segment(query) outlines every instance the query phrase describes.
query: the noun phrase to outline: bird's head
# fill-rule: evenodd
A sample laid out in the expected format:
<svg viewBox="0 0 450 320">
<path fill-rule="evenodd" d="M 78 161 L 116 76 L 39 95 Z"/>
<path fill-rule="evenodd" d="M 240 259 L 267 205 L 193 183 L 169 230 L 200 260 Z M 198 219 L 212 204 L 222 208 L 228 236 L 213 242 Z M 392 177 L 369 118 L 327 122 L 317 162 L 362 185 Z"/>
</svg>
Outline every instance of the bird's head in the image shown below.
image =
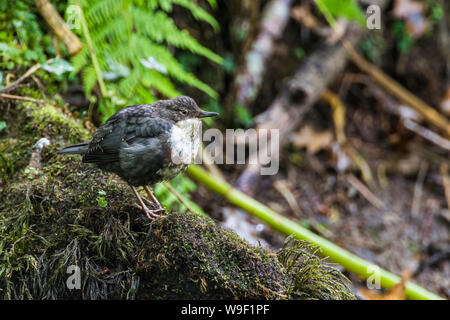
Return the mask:
<svg viewBox="0 0 450 320">
<path fill-rule="evenodd" d="M 208 112 L 203 110 L 199 108 L 195 101 L 191 98 L 187 96 L 181 96 L 174 99 L 160 101 L 160 108 L 165 110 L 169 118 L 176 122 L 189 119 L 198 118 L 203 118 L 216 116 L 219 114 L 215 112 Z"/>
</svg>

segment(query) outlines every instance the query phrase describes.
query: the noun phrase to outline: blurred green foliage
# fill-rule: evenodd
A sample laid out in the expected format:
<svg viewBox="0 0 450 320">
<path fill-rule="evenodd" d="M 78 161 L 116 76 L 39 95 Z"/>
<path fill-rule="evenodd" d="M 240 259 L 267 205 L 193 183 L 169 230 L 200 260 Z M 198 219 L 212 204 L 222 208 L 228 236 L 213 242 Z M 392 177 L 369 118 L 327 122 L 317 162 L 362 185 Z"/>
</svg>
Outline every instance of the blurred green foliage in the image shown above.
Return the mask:
<svg viewBox="0 0 450 320">
<path fill-rule="evenodd" d="M 48 60 L 57 57 L 52 63 L 44 66 L 37 74 L 49 89 L 54 82 L 78 81 L 82 83 L 88 99 L 101 76 L 106 85 L 107 95 L 99 99 L 99 110 L 105 120 L 115 112 L 126 105 L 150 103 L 160 98 L 177 96 L 181 94 L 178 89 L 180 84 L 196 87 L 214 99 L 218 96 L 212 88 L 198 79 L 191 71 L 193 67 L 203 64 L 205 59 L 222 64 L 222 58 L 202 45 L 186 30 L 178 27 L 173 18 L 174 5 L 181 8 L 193 18 L 204 23 L 215 31 L 219 29 L 218 21 L 202 7 L 218 7 L 215 0 L 205 1 L 201 4 L 187 0 L 115 0 L 51 1 L 62 16 L 67 11 L 65 18 L 76 27 L 71 29 L 80 37 L 84 47 L 80 53 L 71 59 L 72 66 L 66 64 L 69 59 L 65 46 L 53 36 L 48 26 L 40 15 L 33 0 L 22 0 L 16 1 L 0 0 L 0 54 L 2 58 L 0 62 L 0 86 L 4 86 L 7 72 L 11 71 L 15 74 L 20 74 L 17 70 L 27 68 L 39 62 L 43 64 Z M 94 69 L 90 52 L 84 34 L 79 26 L 79 16 L 73 16 L 74 12 L 84 14 L 101 72 L 97 74 Z M 181 55 L 179 61 L 175 57 L 175 53 L 189 52 L 189 55 Z M 82 10 L 73 10 L 73 8 L 80 5 Z"/>
<path fill-rule="evenodd" d="M 344 19 L 356 21 L 365 27 L 365 15 L 360 8 L 357 3 L 353 0 L 315 0 L 318 8 L 325 17 L 330 24 L 333 25 L 336 18 L 344 18 Z"/>
<path fill-rule="evenodd" d="M 100 104 L 100 110 L 106 118 L 125 105 L 155 102 L 160 96 L 173 97 L 180 95 L 175 84 L 177 82 L 195 87 L 212 97 L 217 97 L 216 92 L 209 86 L 199 80 L 182 65 L 173 55 L 174 49 L 186 50 L 220 64 L 222 63 L 222 58 L 202 45 L 186 30 L 180 29 L 170 16 L 173 10 L 173 5 L 181 6 L 195 18 L 207 24 L 216 31 L 219 27 L 217 22 L 205 9 L 191 1 L 181 0 L 156 0 L 150 1 L 128 0 L 98 0 L 94 1 L 76 1 L 82 4 L 82 13 L 86 18 L 88 35 L 84 31 L 80 33 L 84 43 L 84 49 L 72 59 L 75 73 L 81 73 L 83 85 L 88 96 L 94 87 L 103 77 L 107 91 L 107 97 Z M 92 45 L 96 55 L 92 56 L 86 37 L 90 35 L 92 39 Z M 93 59 L 97 59 L 101 70 L 101 74 L 94 68 Z"/>
<path fill-rule="evenodd" d="M 11 70 L 17 67 L 26 67 L 37 62 L 43 62 L 55 55 L 55 50 L 52 44 L 51 37 L 47 30 L 47 28 L 38 14 L 33 0 L 22 0 L 16 1 L 0 0 L 0 53 L 2 57 L 0 61 L 0 69 L 5 70 Z"/>
<path fill-rule="evenodd" d="M 400 53 L 404 53 L 408 52 L 411 48 L 414 42 L 414 38 L 408 33 L 406 29 L 405 22 L 402 20 L 397 20 L 392 23 L 391 30 L 392 34 L 396 40 L 396 43 L 397 49 Z"/>
</svg>

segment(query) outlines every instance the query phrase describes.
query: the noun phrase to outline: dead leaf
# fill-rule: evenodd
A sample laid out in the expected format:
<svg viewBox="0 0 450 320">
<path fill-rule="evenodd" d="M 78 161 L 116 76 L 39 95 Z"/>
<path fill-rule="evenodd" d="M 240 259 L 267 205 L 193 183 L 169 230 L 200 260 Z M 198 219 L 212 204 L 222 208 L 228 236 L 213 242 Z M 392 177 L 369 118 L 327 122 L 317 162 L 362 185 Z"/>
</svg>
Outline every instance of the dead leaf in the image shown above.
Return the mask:
<svg viewBox="0 0 450 320">
<path fill-rule="evenodd" d="M 402 19 L 406 22 L 406 28 L 408 33 L 412 36 L 416 38 L 420 37 L 426 31 L 427 27 L 427 23 L 424 17 L 424 11 L 425 7 L 423 2 L 411 0 L 396 0 L 392 12 L 393 16 L 397 18 Z"/>
<path fill-rule="evenodd" d="M 305 126 L 299 131 L 301 132 L 294 133 L 291 139 L 292 142 L 295 147 L 300 148 L 306 147 L 308 153 L 313 154 L 317 153 L 321 150 L 330 148 L 333 141 L 333 134 L 329 130 L 320 132 L 315 131 L 309 126 Z"/>
<path fill-rule="evenodd" d="M 403 271 L 401 281 L 395 285 L 386 293 L 379 293 L 375 290 L 366 288 L 359 288 L 359 292 L 361 296 L 362 296 L 368 300 L 406 300 L 406 284 L 410 279 L 412 273 L 408 270 Z"/>
</svg>

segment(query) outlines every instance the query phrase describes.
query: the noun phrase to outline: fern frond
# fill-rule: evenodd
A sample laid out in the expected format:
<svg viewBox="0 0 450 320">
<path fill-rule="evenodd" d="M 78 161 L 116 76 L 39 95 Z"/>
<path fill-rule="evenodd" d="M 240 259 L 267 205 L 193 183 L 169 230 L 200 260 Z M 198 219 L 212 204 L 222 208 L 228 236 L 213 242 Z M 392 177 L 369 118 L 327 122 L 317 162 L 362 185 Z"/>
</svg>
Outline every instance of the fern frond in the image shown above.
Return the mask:
<svg viewBox="0 0 450 320">
<path fill-rule="evenodd" d="M 187 9 L 191 12 L 195 19 L 200 20 L 198 21 L 203 21 L 211 25 L 215 31 L 219 31 L 220 27 L 218 23 L 215 18 L 202 8 L 200 6 L 189 0 L 173 0 L 173 3 L 183 7 Z"/>
<path fill-rule="evenodd" d="M 220 64 L 224 61 L 220 56 L 203 46 L 186 30 L 179 29 L 168 14 L 173 10 L 173 4 L 186 8 L 196 19 L 207 23 L 217 30 L 219 24 L 209 13 L 194 2 L 185 0 L 93 0 L 89 1 L 85 0 L 82 6 L 90 36 L 90 46 L 85 45 L 87 38 L 81 40 L 85 43 L 84 50 L 71 60 L 75 69 L 74 73 L 81 72 L 81 77 L 86 93 L 90 93 L 99 79 L 95 74 L 108 72 L 109 76 L 106 81 L 106 89 L 102 92 L 108 92 L 101 101 L 99 108 L 105 117 L 120 108 L 125 104 L 144 103 L 152 103 L 158 93 L 168 97 L 178 96 L 179 94 L 173 81 L 195 87 L 212 97 L 216 97 L 217 93 L 210 87 L 185 70 L 168 49 L 169 45 L 179 49 L 186 50 Z M 92 64 L 91 50 L 96 53 L 96 70 Z M 131 72 L 121 72 L 127 69 Z"/>
<path fill-rule="evenodd" d="M 139 8 L 132 8 L 133 16 L 136 22 L 138 34 L 150 36 L 149 37 L 153 40 L 159 43 L 164 41 L 178 48 L 188 50 L 196 54 L 201 55 L 219 64 L 223 62 L 222 58 L 208 49 L 199 44 L 197 40 L 191 36 L 187 30 L 179 30 L 171 19 L 162 11 L 154 13 L 147 13 L 143 10 Z"/>
<path fill-rule="evenodd" d="M 217 98 L 217 94 L 213 89 L 196 78 L 193 74 L 186 72 L 178 62 L 166 48 L 162 46 L 146 41 L 146 39 L 141 37 L 135 36 L 133 39 L 132 43 L 134 43 L 133 47 L 138 48 L 135 54 L 143 58 L 147 58 L 151 53 L 151 56 L 159 58 L 156 60 L 167 68 L 167 72 L 173 77 L 179 81 L 195 87 L 201 90 L 209 95 L 214 98 Z"/>
<path fill-rule="evenodd" d="M 156 101 L 157 99 L 154 95 L 154 90 L 147 88 L 142 85 L 138 85 L 140 86 L 136 87 L 136 93 L 134 101 L 133 99 L 133 104 L 140 104 L 144 103 L 146 104 L 150 104 Z"/>
<path fill-rule="evenodd" d="M 125 98 L 129 98 L 134 95 L 134 92 L 136 87 L 139 83 L 143 72 L 142 68 L 133 68 L 129 76 L 126 78 L 120 81 L 118 88 L 119 89 L 119 93 Z"/>
<path fill-rule="evenodd" d="M 71 62 L 74 69 L 72 72 L 72 74 L 76 74 L 89 63 L 89 60 L 88 51 L 85 46 L 82 51 L 72 58 Z"/>
<path fill-rule="evenodd" d="M 95 70 L 93 66 L 89 65 L 90 66 L 85 67 L 82 72 L 82 82 L 87 96 L 90 94 L 97 81 L 97 78 Z"/>
<path fill-rule="evenodd" d="M 125 7 L 129 5 L 132 1 L 126 0 L 103 0 L 99 1 L 89 1 L 88 4 L 85 16 L 88 23 L 92 26 L 101 25 L 107 21 L 114 20 L 122 11 Z"/>
<path fill-rule="evenodd" d="M 114 44 L 123 42 L 127 40 L 127 31 L 126 33 L 127 25 L 127 21 L 121 18 L 117 18 L 109 21 L 100 28 L 98 29 L 94 29 L 91 35 L 94 42 L 95 43 L 100 47 L 104 44 L 108 46 L 114 46 Z"/>
<path fill-rule="evenodd" d="M 181 95 L 175 88 L 172 82 L 165 76 L 158 72 L 153 70 L 148 70 L 150 71 L 146 72 L 142 78 L 142 83 L 145 87 L 150 88 L 155 88 L 161 93 L 170 98 L 172 98 Z"/>
</svg>

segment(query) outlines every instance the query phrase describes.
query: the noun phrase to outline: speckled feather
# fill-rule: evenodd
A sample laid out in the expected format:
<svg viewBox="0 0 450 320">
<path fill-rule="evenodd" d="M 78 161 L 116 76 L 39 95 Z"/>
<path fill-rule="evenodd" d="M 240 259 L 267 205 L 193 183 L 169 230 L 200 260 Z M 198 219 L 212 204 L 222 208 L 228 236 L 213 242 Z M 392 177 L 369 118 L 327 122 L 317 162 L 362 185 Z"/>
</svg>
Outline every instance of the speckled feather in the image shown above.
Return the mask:
<svg viewBox="0 0 450 320">
<path fill-rule="evenodd" d="M 201 130 L 200 121 L 196 118 L 205 113 L 196 105 L 195 101 L 188 97 L 179 97 L 171 100 L 162 100 L 153 104 L 143 105 L 135 105 L 124 108 L 109 118 L 97 131 L 90 142 L 68 147 L 59 152 L 63 153 L 82 154 L 84 163 L 94 163 L 103 170 L 113 172 L 133 186 L 150 185 L 163 180 L 171 179 L 181 172 L 187 167 L 188 163 L 173 163 L 171 154 L 175 152 L 182 154 L 186 153 L 181 146 L 189 145 L 197 149 L 201 143 L 193 142 L 200 138 Z"/>
</svg>

